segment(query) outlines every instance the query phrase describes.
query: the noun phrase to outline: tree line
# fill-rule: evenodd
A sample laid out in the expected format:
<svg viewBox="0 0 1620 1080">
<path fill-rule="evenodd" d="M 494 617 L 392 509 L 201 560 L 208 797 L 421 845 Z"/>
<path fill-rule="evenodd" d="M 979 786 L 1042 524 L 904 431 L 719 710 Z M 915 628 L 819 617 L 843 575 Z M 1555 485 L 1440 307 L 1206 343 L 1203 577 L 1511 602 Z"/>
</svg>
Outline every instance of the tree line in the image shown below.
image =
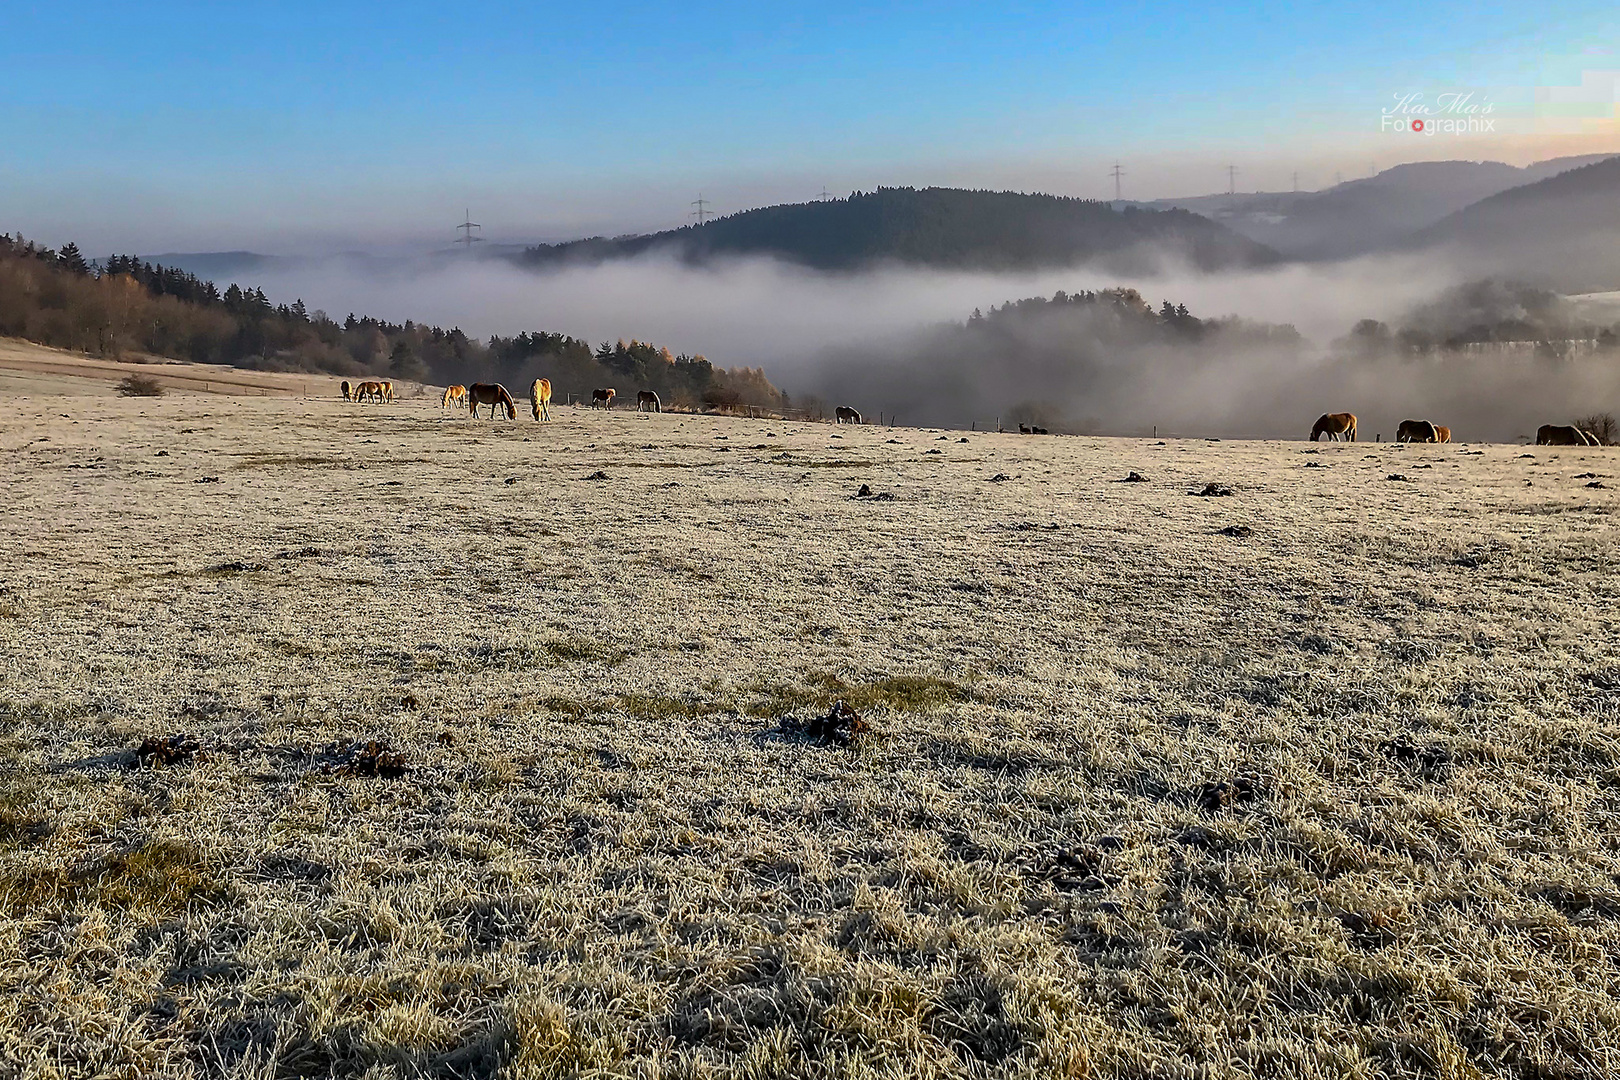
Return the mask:
<svg viewBox="0 0 1620 1080">
<path fill-rule="evenodd" d="M 124 255 L 89 262 L 73 242 L 56 249 L 0 233 L 0 334 L 113 360 L 145 355 L 263 370 L 325 373 L 438 383 L 496 381 L 523 388 L 534 378 L 550 378 L 555 397 L 584 396 L 600 386 L 653 390 L 675 407 L 786 409 L 791 402 L 757 367 L 721 368 L 700 355 L 674 354 L 670 349 L 638 341 L 591 344 L 564 334 L 539 331 L 479 341 L 459 330 L 412 322 L 396 323 L 350 314 L 341 322 L 299 300 L 275 305 L 261 289 L 231 284 L 223 290 L 189 272 Z"/>
</svg>

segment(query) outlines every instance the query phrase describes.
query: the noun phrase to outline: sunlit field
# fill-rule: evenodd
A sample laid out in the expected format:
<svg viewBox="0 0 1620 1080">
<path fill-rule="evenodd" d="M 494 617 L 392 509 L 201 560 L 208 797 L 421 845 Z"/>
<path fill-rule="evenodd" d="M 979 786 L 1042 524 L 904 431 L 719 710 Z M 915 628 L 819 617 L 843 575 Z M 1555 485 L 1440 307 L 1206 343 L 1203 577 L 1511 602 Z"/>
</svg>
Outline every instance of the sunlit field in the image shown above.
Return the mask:
<svg viewBox="0 0 1620 1080">
<path fill-rule="evenodd" d="M 1617 449 L 1128 440 L 886 428 L 556 407 L 552 422 L 470 420 L 423 397 L 391 405 L 189 394 L 130 400 L 20 379 L 0 383 L 0 448 L 7 478 L 0 563 L 0 1076 L 864 1077 L 1595 1077 L 1620 1071 L 1620 659 L 1617 655 Z M 841 699 L 862 718 L 849 743 L 815 736 L 815 721 Z"/>
</svg>

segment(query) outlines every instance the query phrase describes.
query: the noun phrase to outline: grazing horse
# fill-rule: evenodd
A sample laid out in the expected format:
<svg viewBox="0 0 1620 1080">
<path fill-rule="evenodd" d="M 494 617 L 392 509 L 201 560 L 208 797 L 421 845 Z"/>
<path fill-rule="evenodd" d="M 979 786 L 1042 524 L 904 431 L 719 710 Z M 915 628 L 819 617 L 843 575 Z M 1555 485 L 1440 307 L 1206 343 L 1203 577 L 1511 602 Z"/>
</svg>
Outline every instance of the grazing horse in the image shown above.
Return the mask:
<svg viewBox="0 0 1620 1080">
<path fill-rule="evenodd" d="M 350 382 L 344 379 L 341 383 L 341 389 L 342 395 L 345 401 L 349 401 L 353 400 L 353 391 Z"/>
<path fill-rule="evenodd" d="M 468 387 L 466 395 L 471 415 L 476 417 L 479 404 L 488 404 L 491 409 L 490 419 L 494 419 L 497 407 L 504 405 L 509 419 L 515 420 L 517 414 L 514 400 L 508 391 L 499 383 L 475 383 Z"/>
<path fill-rule="evenodd" d="M 1451 432 L 1448 426 L 1435 425 L 1434 428 L 1436 435 L 1436 441 L 1440 443 L 1449 443 L 1451 440 Z"/>
<path fill-rule="evenodd" d="M 611 407 L 611 403 L 616 394 L 615 388 L 598 388 L 593 391 L 592 399 L 591 403 L 593 407 L 598 406 L 605 408 Z"/>
<path fill-rule="evenodd" d="M 838 406 L 835 410 L 835 424 L 850 423 L 858 425 L 863 424 L 863 419 L 859 411 L 851 407 L 845 406 Z"/>
<path fill-rule="evenodd" d="M 1572 425 L 1543 425 L 1537 430 L 1536 445 L 1565 445 L 1580 446 L 1589 445 L 1589 436 L 1579 428 Z M 1593 437 L 1590 445 L 1597 445 L 1596 441 Z"/>
<path fill-rule="evenodd" d="M 654 412 L 661 412 L 661 401 L 656 392 L 649 390 L 638 391 L 637 400 L 637 411 L 645 411 L 644 407 Z"/>
<path fill-rule="evenodd" d="M 356 401 L 375 400 L 379 401 L 384 400 L 384 383 L 377 381 L 365 381 L 357 384 L 354 392 Z"/>
<path fill-rule="evenodd" d="M 1431 443 L 1439 441 L 1437 427 L 1427 420 L 1413 420 L 1409 419 L 1401 422 L 1398 427 L 1396 441 L 1401 442 L 1416 442 Z"/>
<path fill-rule="evenodd" d="M 393 402 L 395 399 L 392 381 L 381 381 L 382 393 L 382 399 L 386 402 Z"/>
<path fill-rule="evenodd" d="M 467 390 L 465 386 L 458 384 L 447 386 L 441 400 L 441 408 L 449 408 L 453 402 L 458 404 L 464 403 L 467 395 Z"/>
<path fill-rule="evenodd" d="M 1311 434 L 1311 441 L 1316 442 L 1325 433 L 1330 441 L 1356 441 L 1357 420 L 1353 413 L 1338 413 L 1336 414 L 1324 414 L 1316 421 Z"/>
<path fill-rule="evenodd" d="M 537 379 L 531 383 L 530 398 L 534 420 L 550 419 L 549 410 L 549 403 L 551 399 L 551 385 L 548 379 Z"/>
</svg>

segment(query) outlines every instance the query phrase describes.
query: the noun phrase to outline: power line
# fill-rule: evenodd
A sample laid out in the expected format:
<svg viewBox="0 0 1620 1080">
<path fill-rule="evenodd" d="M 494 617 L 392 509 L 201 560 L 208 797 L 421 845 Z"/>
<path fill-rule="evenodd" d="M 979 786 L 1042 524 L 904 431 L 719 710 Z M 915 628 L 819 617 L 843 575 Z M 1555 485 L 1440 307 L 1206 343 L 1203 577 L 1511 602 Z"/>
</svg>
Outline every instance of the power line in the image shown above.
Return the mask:
<svg viewBox="0 0 1620 1080">
<path fill-rule="evenodd" d="M 484 241 L 484 237 L 472 234 L 474 229 L 482 229 L 481 224 L 470 222 L 470 210 L 464 212 L 464 222 L 455 228 L 464 234 L 454 242 L 464 246 L 468 250 L 473 243 Z"/>
<path fill-rule="evenodd" d="M 696 206 L 696 210 L 688 215 L 697 219 L 697 224 L 701 226 L 704 222 L 705 218 L 714 216 L 714 212 L 707 209 L 710 202 L 704 198 L 700 192 L 698 198 L 688 205 Z"/>
<path fill-rule="evenodd" d="M 1121 201 L 1121 177 L 1125 174 L 1117 159 L 1110 173 L 1114 180 L 1115 188 L 1115 201 Z"/>
</svg>

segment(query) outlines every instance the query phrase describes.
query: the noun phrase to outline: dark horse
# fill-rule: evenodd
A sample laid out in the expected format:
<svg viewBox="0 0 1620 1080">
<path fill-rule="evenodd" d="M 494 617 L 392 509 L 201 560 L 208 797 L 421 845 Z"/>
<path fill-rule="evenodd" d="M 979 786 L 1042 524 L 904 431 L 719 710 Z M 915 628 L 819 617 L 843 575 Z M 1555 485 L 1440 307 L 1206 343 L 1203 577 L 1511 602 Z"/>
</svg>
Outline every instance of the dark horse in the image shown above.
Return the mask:
<svg viewBox="0 0 1620 1080">
<path fill-rule="evenodd" d="M 509 419 L 515 419 L 517 414 L 514 400 L 508 391 L 500 384 L 476 383 L 467 387 L 466 395 L 471 415 L 476 416 L 480 404 L 488 404 L 491 409 L 490 418 L 494 419 L 497 406 L 505 405 Z"/>
</svg>

